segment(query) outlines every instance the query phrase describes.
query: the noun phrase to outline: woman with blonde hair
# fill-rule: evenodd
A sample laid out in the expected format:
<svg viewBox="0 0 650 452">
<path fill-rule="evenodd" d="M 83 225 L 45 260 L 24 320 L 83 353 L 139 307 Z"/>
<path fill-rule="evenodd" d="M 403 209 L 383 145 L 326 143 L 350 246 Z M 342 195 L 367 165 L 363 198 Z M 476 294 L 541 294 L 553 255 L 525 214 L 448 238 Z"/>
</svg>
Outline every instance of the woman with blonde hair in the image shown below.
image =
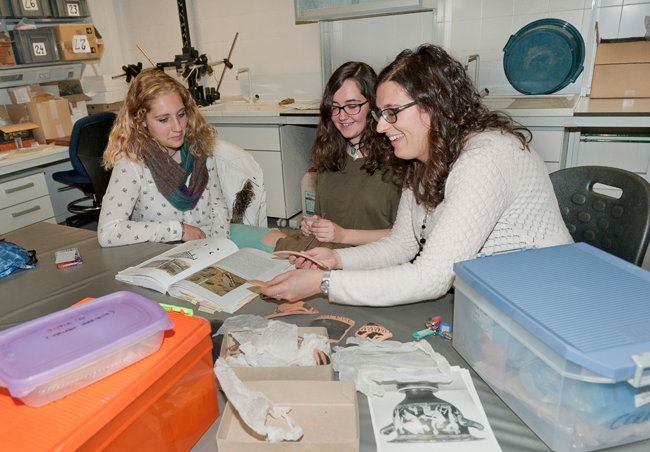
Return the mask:
<svg viewBox="0 0 650 452">
<path fill-rule="evenodd" d="M 127 96 L 114 125 L 104 157 L 104 167 L 113 171 L 103 203 L 98 225 L 98 239 L 102 246 L 116 246 L 151 241 L 165 242 L 182 240 L 186 241 L 218 236 L 229 237 L 230 231 L 227 208 L 220 185 L 213 153 L 217 138 L 215 129 L 206 122 L 187 89 L 171 77 L 159 71 L 148 71 L 139 74 L 131 84 Z"/>
</svg>

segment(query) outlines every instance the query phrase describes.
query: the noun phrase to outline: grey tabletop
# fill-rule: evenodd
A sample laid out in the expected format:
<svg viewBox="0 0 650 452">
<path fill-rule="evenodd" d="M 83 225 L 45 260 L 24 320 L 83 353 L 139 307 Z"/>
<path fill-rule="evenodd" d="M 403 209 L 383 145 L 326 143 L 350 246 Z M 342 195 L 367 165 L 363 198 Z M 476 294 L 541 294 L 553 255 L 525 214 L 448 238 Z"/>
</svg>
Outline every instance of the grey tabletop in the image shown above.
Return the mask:
<svg viewBox="0 0 650 452">
<path fill-rule="evenodd" d="M 182 306 L 194 307 L 188 303 L 154 291 L 116 281 L 114 277 L 117 272 L 164 252 L 171 244 L 149 243 L 113 248 L 100 248 L 95 232 L 45 223 L 40 223 L 3 236 L 8 241 L 37 252 L 38 263 L 35 269 L 17 271 L 0 280 L 0 330 L 68 307 L 86 297 L 98 297 L 121 290 L 133 291 L 156 301 Z M 356 322 L 348 334 L 352 334 L 368 321 L 380 324 L 392 331 L 394 340 L 405 342 L 412 341 L 411 333 L 424 327 L 424 322 L 428 317 L 440 315 L 443 322 L 453 324 L 453 296 L 449 294 L 439 299 L 403 306 L 376 308 L 353 307 L 333 304 L 322 298 L 316 297 L 306 301 L 319 311 L 319 315 L 328 314 L 348 317 Z M 451 364 L 469 369 L 492 428 L 503 452 L 546 451 L 550 450 L 499 398 L 452 347 L 452 343 L 437 336 L 423 339 L 430 342 L 435 351 L 443 355 Z M 360 451 L 376 451 L 371 421 L 366 397 L 358 393 L 360 424 Z M 61 269 L 55 266 L 55 251 L 77 246 L 83 260 L 83 265 Z M 236 313 L 266 316 L 277 308 L 276 301 L 265 301 L 257 298 Z M 218 418 L 194 446 L 192 452 L 212 452 L 217 450 L 215 437 L 219 422 Z M 650 450 L 650 440 L 609 449 L 624 452 Z M 195 315 L 201 315 L 210 321 L 214 330 L 230 315 L 223 313 L 208 314 L 195 311 Z M 302 315 L 280 318 L 304 327 L 318 315 Z M 220 392 L 219 402 L 222 413 L 226 403 Z"/>
</svg>

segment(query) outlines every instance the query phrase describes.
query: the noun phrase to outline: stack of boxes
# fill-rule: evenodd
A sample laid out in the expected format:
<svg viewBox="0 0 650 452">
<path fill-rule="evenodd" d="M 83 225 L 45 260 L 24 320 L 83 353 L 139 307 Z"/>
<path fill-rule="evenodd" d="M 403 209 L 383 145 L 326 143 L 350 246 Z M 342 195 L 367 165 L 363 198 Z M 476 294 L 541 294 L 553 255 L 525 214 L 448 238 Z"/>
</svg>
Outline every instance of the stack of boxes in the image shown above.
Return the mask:
<svg viewBox="0 0 650 452">
<path fill-rule="evenodd" d="M 102 76 L 93 76 L 83 77 L 82 81 L 85 92 L 91 96 L 92 100 L 88 101 L 88 113 L 94 113 L 105 112 L 109 111 L 116 112 L 120 109 L 129 89 L 124 77 L 113 79 L 111 75 L 104 75 Z"/>
</svg>

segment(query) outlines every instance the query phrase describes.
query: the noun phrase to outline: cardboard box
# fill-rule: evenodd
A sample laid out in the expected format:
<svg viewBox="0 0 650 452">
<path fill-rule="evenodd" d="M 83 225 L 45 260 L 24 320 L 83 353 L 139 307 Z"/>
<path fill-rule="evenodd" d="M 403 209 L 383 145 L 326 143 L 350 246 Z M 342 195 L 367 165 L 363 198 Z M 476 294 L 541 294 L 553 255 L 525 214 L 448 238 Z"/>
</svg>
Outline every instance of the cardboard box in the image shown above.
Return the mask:
<svg viewBox="0 0 650 452">
<path fill-rule="evenodd" d="M 88 116 L 88 110 L 86 104 L 91 98 L 91 97 L 84 94 L 80 80 L 65 80 L 67 81 L 51 82 L 41 84 L 41 90 L 53 93 L 56 97 L 66 99 L 70 104 L 71 116 L 73 125 L 79 119 Z"/>
<path fill-rule="evenodd" d="M 0 32 L 0 66 L 8 66 L 16 64 L 14 54 L 12 48 L 12 41 L 8 32 Z"/>
<path fill-rule="evenodd" d="M 13 123 L 4 105 L 0 105 L 0 124 L 5 124 L 0 126 L 0 151 L 6 151 L 25 147 L 29 147 L 37 143 L 33 135 L 33 130 L 39 127 L 31 122 L 19 122 Z"/>
<path fill-rule="evenodd" d="M 54 30 L 55 38 L 60 60 L 67 61 L 99 59 L 103 52 L 103 45 L 101 42 L 101 35 L 95 28 L 93 24 L 83 24 L 64 24 L 48 27 Z"/>
<path fill-rule="evenodd" d="M 327 365 L 315 366 L 269 367 L 232 367 L 235 374 L 243 381 L 276 380 L 297 380 L 320 381 L 333 381 L 333 367 L 331 363 Z M 227 333 L 223 339 L 220 351 L 220 356 L 230 356 L 229 348 L 237 344 L 232 336 Z M 298 332 L 299 336 L 308 333 L 313 334 L 317 334 L 328 337 L 326 328 L 322 327 L 299 327 Z"/>
<path fill-rule="evenodd" d="M 7 91 L 11 100 L 13 104 L 22 104 L 34 101 L 33 95 L 38 92 L 40 92 L 40 86 L 37 84 L 33 84 L 31 85 L 27 85 L 7 88 Z"/>
<path fill-rule="evenodd" d="M 113 75 L 102 75 L 98 76 L 83 76 L 82 83 L 86 92 L 97 92 L 118 91 L 130 88 L 129 87 L 124 76 L 113 79 Z M 119 76 L 123 74 L 115 74 Z"/>
<path fill-rule="evenodd" d="M 108 111 L 117 113 L 121 108 L 124 102 L 122 100 L 121 102 L 117 102 L 109 104 L 91 104 L 87 103 L 88 114 L 103 112 L 108 112 Z"/>
<path fill-rule="evenodd" d="M 94 93 L 90 100 L 89 100 L 88 104 L 110 104 L 124 101 L 128 92 L 128 89 L 124 89 L 120 90 L 101 92 Z"/>
<path fill-rule="evenodd" d="M 242 420 L 229 401 L 224 410 L 216 437 L 218 452 L 281 452 L 285 451 L 354 452 L 359 451 L 359 419 L 355 386 L 353 382 L 327 381 L 310 382 L 302 381 L 250 381 L 245 384 L 253 391 L 262 393 L 277 405 L 292 407 L 288 414 L 305 430 L 301 440 L 276 443 L 269 443 L 266 439 L 254 433 Z M 274 419 L 269 416 L 267 424 L 288 429 L 284 418 Z"/>
<path fill-rule="evenodd" d="M 65 99 L 58 99 L 45 102 L 32 102 L 25 104 L 30 118 L 33 123 L 37 124 L 40 128 L 35 130 L 35 137 L 39 143 L 45 144 L 47 139 L 64 137 L 70 135 L 72 131 L 72 121 L 68 101 Z"/>
<path fill-rule="evenodd" d="M 590 98 L 645 98 L 650 97 L 650 41 L 644 41 L 642 37 L 639 41 L 624 40 L 626 42 L 602 41 L 598 45 L 590 94 Z"/>
</svg>

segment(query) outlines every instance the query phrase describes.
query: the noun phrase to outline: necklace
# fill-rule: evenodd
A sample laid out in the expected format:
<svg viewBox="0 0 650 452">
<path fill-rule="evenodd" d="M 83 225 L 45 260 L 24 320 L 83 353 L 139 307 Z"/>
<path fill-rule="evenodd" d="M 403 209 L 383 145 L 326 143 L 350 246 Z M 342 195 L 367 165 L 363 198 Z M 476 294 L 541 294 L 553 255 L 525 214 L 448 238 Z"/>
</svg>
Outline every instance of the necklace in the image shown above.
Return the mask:
<svg viewBox="0 0 650 452">
<path fill-rule="evenodd" d="M 178 149 L 171 155 L 170 154 L 170 158 L 172 158 L 173 159 L 175 155 L 179 152 L 180 148 Z"/>
<path fill-rule="evenodd" d="M 351 142 L 352 141 L 346 140 L 351 149 L 350 154 L 353 159 L 353 160 L 357 160 L 358 158 L 363 156 L 361 152 L 360 151 L 362 146 L 363 146 L 361 142 L 360 142 L 356 145 Z M 359 152 L 358 154 L 356 153 Z"/>
<path fill-rule="evenodd" d="M 423 221 L 420 234 L 420 243 L 422 248 L 426 242 L 426 236 L 425 238 L 426 232 L 426 225 L 428 216 L 428 212 L 425 211 L 425 215 Z"/>
</svg>

